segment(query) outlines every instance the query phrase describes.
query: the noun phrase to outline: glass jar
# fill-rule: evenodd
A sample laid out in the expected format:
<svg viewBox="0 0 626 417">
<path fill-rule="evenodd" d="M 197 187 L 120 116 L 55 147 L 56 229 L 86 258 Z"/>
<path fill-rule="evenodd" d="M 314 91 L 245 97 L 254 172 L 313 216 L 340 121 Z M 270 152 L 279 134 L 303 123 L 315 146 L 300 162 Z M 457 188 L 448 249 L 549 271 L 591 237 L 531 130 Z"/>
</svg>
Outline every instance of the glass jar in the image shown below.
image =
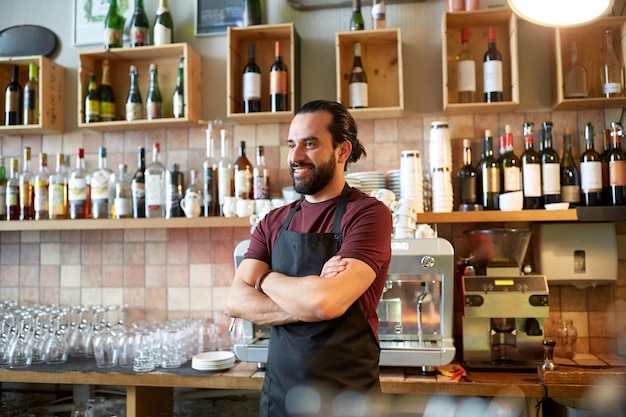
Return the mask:
<svg viewBox="0 0 626 417">
<path fill-rule="evenodd" d="M 575 356 L 577 339 L 577 330 L 573 323 L 573 320 L 569 319 L 563 319 L 556 322 L 555 333 L 556 344 L 554 352 L 554 356 L 558 357 L 571 359 Z"/>
</svg>

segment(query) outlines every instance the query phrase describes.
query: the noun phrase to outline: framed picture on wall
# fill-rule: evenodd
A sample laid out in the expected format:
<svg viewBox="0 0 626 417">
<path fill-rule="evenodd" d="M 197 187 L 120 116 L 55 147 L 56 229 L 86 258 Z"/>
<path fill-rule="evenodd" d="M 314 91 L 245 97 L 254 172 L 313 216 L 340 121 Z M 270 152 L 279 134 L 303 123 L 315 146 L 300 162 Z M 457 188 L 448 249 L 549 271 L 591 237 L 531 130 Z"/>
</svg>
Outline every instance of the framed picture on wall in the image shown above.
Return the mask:
<svg viewBox="0 0 626 417">
<path fill-rule="evenodd" d="M 78 46 L 83 45 L 95 45 L 99 44 L 103 45 L 104 31 L 104 22 L 109 8 L 110 0 L 74 0 L 74 45 Z M 119 12 L 126 18 L 126 22 L 130 21 L 134 10 L 131 4 L 132 0 L 117 0 Z M 124 39 L 126 40 L 128 34 L 124 33 Z"/>
<path fill-rule="evenodd" d="M 196 0 L 195 27 L 195 35 L 199 36 L 220 34 L 224 34 L 229 26 L 242 26 L 242 10 L 243 0 Z"/>
</svg>

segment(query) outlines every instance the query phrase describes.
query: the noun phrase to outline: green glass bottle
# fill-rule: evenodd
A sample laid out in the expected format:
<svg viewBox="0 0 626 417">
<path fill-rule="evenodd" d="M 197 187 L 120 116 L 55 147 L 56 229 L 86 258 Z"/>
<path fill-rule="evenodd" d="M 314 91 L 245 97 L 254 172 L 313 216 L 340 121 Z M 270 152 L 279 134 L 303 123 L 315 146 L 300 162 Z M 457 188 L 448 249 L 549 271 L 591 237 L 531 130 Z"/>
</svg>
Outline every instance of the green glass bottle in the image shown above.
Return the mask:
<svg viewBox="0 0 626 417">
<path fill-rule="evenodd" d="M 143 107 L 141 95 L 139 91 L 138 84 L 138 71 L 135 65 L 130 65 L 130 86 L 128 95 L 126 103 L 126 120 L 131 121 L 141 119 L 143 116 Z"/>
<path fill-rule="evenodd" d="M 110 0 L 109 8 L 104 23 L 104 48 L 107 49 L 121 47 L 123 46 L 123 32 L 125 19 L 119 12 L 117 4 L 117 0 Z"/>
<path fill-rule="evenodd" d="M 129 39 L 130 37 L 130 47 L 136 47 L 149 45 L 149 22 L 143 4 L 143 0 L 135 0 L 135 6 L 133 15 L 130 22 Z"/>
<path fill-rule="evenodd" d="M 164 117 L 163 116 L 162 108 L 163 102 L 158 81 L 158 73 L 156 65 L 152 62 L 150 65 L 150 82 L 149 89 L 146 102 L 146 111 L 147 119 L 150 120 L 160 118 Z"/>
<path fill-rule="evenodd" d="M 244 0 L 243 4 L 242 17 L 242 22 L 243 26 L 259 25 L 262 24 L 262 8 L 263 10 L 262 0 Z"/>
<path fill-rule="evenodd" d="M 353 0 L 353 9 L 350 24 L 350 31 L 360 30 L 364 30 L 365 26 L 364 25 L 364 21 L 363 16 L 361 10 L 361 0 Z"/>
<path fill-rule="evenodd" d="M 157 9 L 155 21 L 153 29 L 153 41 L 155 46 L 165 45 L 173 43 L 173 20 L 169 8 L 167 0 L 159 0 L 159 5 Z"/>
<path fill-rule="evenodd" d="M 88 91 L 85 97 L 85 123 L 91 123 L 99 121 L 100 107 L 100 97 L 98 88 L 96 82 L 96 75 L 90 72 L 88 86 Z"/>
<path fill-rule="evenodd" d="M 5 166 L 4 161 L 4 157 L 0 155 L 0 220 L 7 220 L 7 206 L 6 202 L 7 182 Z"/>
<path fill-rule="evenodd" d="M 116 106 L 114 93 L 109 80 L 109 59 L 102 60 L 102 79 L 99 91 L 100 101 L 100 121 L 112 121 L 116 120 Z"/>
<path fill-rule="evenodd" d="M 177 77 L 176 86 L 173 95 L 173 114 L 175 118 L 184 118 L 185 112 L 184 105 L 184 58 L 185 57 L 181 56 L 179 62 L 178 73 Z"/>
</svg>

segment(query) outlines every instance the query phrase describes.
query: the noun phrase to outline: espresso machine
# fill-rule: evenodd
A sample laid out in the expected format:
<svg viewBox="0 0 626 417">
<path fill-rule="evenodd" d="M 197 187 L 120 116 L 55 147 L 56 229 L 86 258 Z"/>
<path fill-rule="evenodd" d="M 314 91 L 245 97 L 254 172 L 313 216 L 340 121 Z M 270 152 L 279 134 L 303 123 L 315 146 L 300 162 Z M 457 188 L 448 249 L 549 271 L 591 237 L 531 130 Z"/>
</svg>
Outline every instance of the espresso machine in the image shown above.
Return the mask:
<svg viewBox="0 0 626 417">
<path fill-rule="evenodd" d="M 535 371 L 543 361 L 544 320 L 549 314 L 549 290 L 545 275 L 522 275 L 520 271 L 530 239 L 531 231 L 523 229 L 496 228 L 498 229 L 470 230 L 465 232 L 472 249 L 469 266 L 462 277 L 463 304 L 462 330 L 463 360 L 467 368 L 471 370 Z"/>
</svg>

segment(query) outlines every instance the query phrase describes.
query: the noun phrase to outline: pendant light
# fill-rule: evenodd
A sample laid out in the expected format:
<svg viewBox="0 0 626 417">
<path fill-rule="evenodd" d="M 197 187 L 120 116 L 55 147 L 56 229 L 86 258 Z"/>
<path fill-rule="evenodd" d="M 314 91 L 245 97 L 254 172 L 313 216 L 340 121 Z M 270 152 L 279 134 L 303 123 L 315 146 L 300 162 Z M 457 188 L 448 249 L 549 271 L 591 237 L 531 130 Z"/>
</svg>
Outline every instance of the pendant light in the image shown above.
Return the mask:
<svg viewBox="0 0 626 417">
<path fill-rule="evenodd" d="M 517 16 L 523 19 L 539 25 L 553 27 L 563 27 L 583 25 L 606 15 L 609 13 L 613 5 L 614 0 L 507 0 L 509 6 Z"/>
</svg>

